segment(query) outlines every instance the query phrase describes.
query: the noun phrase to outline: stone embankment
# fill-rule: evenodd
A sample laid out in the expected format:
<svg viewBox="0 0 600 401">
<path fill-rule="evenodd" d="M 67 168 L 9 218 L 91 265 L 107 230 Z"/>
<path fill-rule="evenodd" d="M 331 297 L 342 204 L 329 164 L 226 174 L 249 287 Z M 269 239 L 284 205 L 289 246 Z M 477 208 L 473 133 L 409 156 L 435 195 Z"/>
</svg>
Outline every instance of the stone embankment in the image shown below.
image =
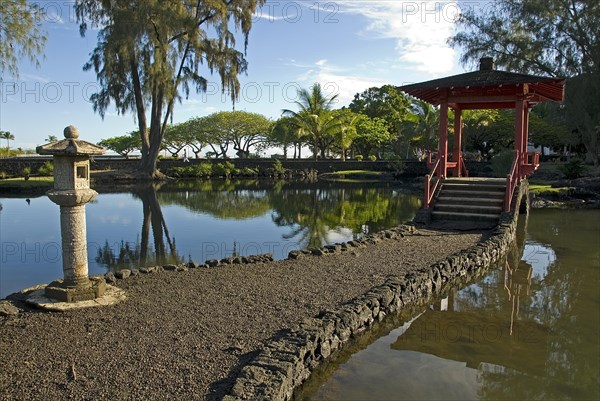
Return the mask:
<svg viewBox="0 0 600 401">
<path fill-rule="evenodd" d="M 446 286 L 463 277 L 488 268 L 498 262 L 508 251 L 514 239 L 517 227 L 519 210 L 523 197 L 527 195 L 528 189 L 525 181 L 516 195 L 515 212 L 502 215 L 501 224 L 492 233 L 490 238 L 474 246 L 456 253 L 427 267 L 418 269 L 397 277 L 389 277 L 384 283 L 357 297 L 336 309 L 324 311 L 314 318 L 305 319 L 296 327 L 288 330 L 267 342 L 256 357 L 242 369 L 230 393 L 222 399 L 226 401 L 257 400 L 286 401 L 292 399 L 293 393 L 310 375 L 312 370 L 342 347 L 353 337 L 368 329 L 387 315 L 430 298 Z M 397 233 L 402 236 L 404 229 L 411 233 L 412 227 L 402 226 L 394 231 L 381 234 L 386 238 L 393 238 Z M 297 253 L 291 257 L 303 255 Z"/>
</svg>

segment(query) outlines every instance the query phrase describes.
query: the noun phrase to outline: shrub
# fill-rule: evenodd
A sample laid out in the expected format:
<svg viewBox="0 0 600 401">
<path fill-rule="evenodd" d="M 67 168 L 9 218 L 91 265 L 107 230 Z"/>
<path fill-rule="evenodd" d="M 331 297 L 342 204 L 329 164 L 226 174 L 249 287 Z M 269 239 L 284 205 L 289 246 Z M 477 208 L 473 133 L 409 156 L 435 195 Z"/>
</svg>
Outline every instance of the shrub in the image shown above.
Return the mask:
<svg viewBox="0 0 600 401">
<path fill-rule="evenodd" d="M 404 170 L 405 166 L 403 160 L 401 159 L 397 156 L 394 157 L 390 159 L 388 164 L 389 168 L 394 170 L 397 174 L 401 174 Z"/>
<path fill-rule="evenodd" d="M 0 179 L 6 179 L 8 176 L 6 172 L 2 171 L 0 171 Z"/>
<path fill-rule="evenodd" d="M 226 161 L 225 162 L 219 163 L 215 165 L 214 164 L 213 170 L 214 174 L 221 177 L 229 177 L 234 174 L 237 174 L 238 170 L 232 162 Z"/>
<path fill-rule="evenodd" d="M 355 158 L 357 161 L 362 161 L 363 159 L 363 155 L 359 154 L 360 155 L 356 155 Z"/>
<path fill-rule="evenodd" d="M 53 164 L 51 161 L 46 161 L 42 166 L 38 168 L 38 174 L 39 174 L 43 176 L 52 176 L 54 171 Z"/>
<path fill-rule="evenodd" d="M 375 155 L 370 155 L 369 158 L 370 161 L 375 161 L 377 160 L 377 156 Z"/>
<path fill-rule="evenodd" d="M 575 179 L 583 176 L 586 169 L 584 163 L 581 159 L 574 159 L 569 162 L 559 167 L 559 170 L 564 174 L 566 179 Z"/>
<path fill-rule="evenodd" d="M 26 167 L 22 169 L 22 174 L 25 180 L 28 180 L 31 173 L 31 169 L 30 167 Z"/>
<path fill-rule="evenodd" d="M 255 177 L 259 175 L 258 168 L 256 168 L 244 167 L 239 173 L 241 176 L 246 177 Z"/>
<path fill-rule="evenodd" d="M 213 169 L 212 164 L 208 163 L 202 163 L 198 165 L 180 167 L 176 167 L 171 169 L 170 174 L 177 178 L 207 178 L 211 176 Z"/>
<path fill-rule="evenodd" d="M 273 164 L 273 168 L 276 174 L 283 175 L 286 173 L 286 169 L 283 166 L 280 160 L 276 159 L 274 163 Z"/>
<path fill-rule="evenodd" d="M 513 150 L 504 150 L 492 158 L 491 163 L 491 167 L 494 174 L 499 177 L 506 177 L 506 175 L 510 173 L 510 171 L 514 158 L 514 154 L 515 154 Z"/>
</svg>

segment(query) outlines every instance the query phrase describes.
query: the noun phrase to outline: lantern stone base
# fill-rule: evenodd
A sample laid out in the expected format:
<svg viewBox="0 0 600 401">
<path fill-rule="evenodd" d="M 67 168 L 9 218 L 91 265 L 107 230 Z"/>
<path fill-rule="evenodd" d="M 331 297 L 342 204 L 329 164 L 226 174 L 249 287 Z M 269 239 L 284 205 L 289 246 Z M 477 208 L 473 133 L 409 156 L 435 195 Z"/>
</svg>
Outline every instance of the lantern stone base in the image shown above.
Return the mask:
<svg viewBox="0 0 600 401">
<path fill-rule="evenodd" d="M 45 297 L 56 300 L 60 302 L 66 302 L 70 303 L 77 302 L 94 300 L 94 299 L 102 297 L 106 291 L 106 283 L 103 277 L 92 277 L 90 280 L 90 285 L 73 287 L 67 286 L 63 280 L 56 280 L 50 283 L 45 289 Z"/>
</svg>

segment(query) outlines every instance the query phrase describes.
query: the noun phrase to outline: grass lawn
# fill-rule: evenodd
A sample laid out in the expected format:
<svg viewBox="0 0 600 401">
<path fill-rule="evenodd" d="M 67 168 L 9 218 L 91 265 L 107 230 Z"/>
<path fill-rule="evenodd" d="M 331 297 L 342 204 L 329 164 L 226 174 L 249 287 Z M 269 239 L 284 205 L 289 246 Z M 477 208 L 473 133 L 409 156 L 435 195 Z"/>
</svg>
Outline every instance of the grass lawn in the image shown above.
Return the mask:
<svg viewBox="0 0 600 401">
<path fill-rule="evenodd" d="M 12 178 L 8 179 L 0 180 L 0 189 L 26 189 L 42 187 L 53 187 L 53 177 L 30 177 L 28 181 L 23 178 Z"/>
<path fill-rule="evenodd" d="M 530 184 L 529 189 L 530 193 L 536 195 L 540 196 L 547 195 L 555 195 L 553 196 L 562 195 L 567 195 L 576 188 L 572 187 L 563 187 L 555 188 L 550 185 L 536 184 Z"/>
<path fill-rule="evenodd" d="M 340 171 L 329 173 L 327 173 L 327 175 L 336 176 L 347 176 L 345 177 L 351 176 L 372 177 L 374 178 L 379 177 L 383 175 L 389 175 L 389 173 L 387 172 L 378 171 L 358 170 L 343 170 L 345 171 Z"/>
</svg>

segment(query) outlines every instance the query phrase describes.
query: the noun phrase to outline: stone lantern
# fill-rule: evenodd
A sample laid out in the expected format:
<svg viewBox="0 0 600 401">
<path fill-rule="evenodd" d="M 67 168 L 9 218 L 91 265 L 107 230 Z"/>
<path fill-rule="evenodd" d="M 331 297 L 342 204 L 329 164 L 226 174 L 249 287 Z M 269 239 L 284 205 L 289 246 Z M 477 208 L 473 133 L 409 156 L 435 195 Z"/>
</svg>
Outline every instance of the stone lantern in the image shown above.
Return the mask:
<svg viewBox="0 0 600 401">
<path fill-rule="evenodd" d="M 54 281 L 45 287 L 45 297 L 63 302 L 75 302 L 91 300 L 101 297 L 106 289 L 106 284 L 103 278 L 89 278 L 88 273 L 87 244 L 85 210 L 85 204 L 97 197 L 97 192 L 90 188 L 90 156 L 104 154 L 104 148 L 78 139 L 79 133 L 76 127 L 70 126 L 64 129 L 64 140 L 36 147 L 36 153 L 43 155 L 52 155 L 54 163 L 54 189 L 48 191 L 47 195 L 52 201 L 60 206 L 60 215 L 62 246 L 62 259 L 64 279 Z"/>
</svg>

